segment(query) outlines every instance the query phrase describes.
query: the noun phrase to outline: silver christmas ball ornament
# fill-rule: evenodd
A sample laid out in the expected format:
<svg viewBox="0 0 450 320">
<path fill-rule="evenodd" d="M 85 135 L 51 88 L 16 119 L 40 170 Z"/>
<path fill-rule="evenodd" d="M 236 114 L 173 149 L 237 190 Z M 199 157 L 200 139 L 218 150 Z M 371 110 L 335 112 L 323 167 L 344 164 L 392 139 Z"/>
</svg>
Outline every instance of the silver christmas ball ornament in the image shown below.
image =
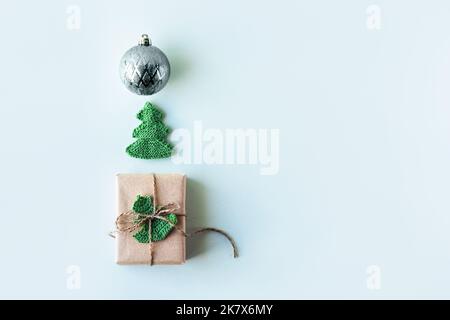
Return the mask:
<svg viewBox="0 0 450 320">
<path fill-rule="evenodd" d="M 130 91 L 139 95 L 151 95 L 161 90 L 167 84 L 170 74 L 170 64 L 165 54 L 159 49 L 153 45 L 147 34 L 143 34 L 138 45 L 133 47 L 124 54 L 120 62 L 120 76 L 123 83 Z"/>
</svg>

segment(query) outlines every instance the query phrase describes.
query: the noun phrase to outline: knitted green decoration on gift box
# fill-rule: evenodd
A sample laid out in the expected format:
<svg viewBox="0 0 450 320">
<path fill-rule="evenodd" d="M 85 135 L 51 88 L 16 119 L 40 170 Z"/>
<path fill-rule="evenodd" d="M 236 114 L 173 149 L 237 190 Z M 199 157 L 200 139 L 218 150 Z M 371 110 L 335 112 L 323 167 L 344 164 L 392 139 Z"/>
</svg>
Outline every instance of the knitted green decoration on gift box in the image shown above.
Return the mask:
<svg viewBox="0 0 450 320">
<path fill-rule="evenodd" d="M 173 225 L 166 221 L 158 219 L 153 219 L 151 222 L 151 238 L 152 242 L 163 240 L 167 237 L 174 227 L 172 226 L 177 224 L 177 218 L 176 214 L 171 213 L 163 217 L 173 224 Z M 144 215 L 149 215 L 153 213 L 153 198 L 150 196 L 144 196 L 138 195 L 133 205 L 133 212 Z M 138 232 L 132 236 L 140 243 L 149 243 L 149 224 L 145 223 Z"/>
<path fill-rule="evenodd" d="M 149 102 L 146 102 L 142 110 L 137 114 L 137 118 L 143 122 L 133 131 L 133 138 L 138 139 L 126 148 L 126 152 L 133 157 L 143 159 L 152 159 L 167 158 L 172 155 L 173 146 L 167 142 L 167 137 L 170 131 L 170 130 L 162 121 L 163 117 L 163 113 Z"/>
</svg>

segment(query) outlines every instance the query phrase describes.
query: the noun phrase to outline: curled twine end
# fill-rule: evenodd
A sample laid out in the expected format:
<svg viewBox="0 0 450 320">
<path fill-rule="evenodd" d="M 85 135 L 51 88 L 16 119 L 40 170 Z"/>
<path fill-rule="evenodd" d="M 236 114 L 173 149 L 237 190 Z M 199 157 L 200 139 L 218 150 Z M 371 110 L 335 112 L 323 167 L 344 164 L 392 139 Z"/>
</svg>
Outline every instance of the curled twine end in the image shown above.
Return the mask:
<svg viewBox="0 0 450 320">
<path fill-rule="evenodd" d="M 205 227 L 207 228 L 202 228 L 195 231 L 191 233 L 187 234 L 186 233 L 187 237 L 191 237 L 197 234 L 210 231 L 219 233 L 220 234 L 226 237 L 227 239 L 230 243 L 232 247 L 233 251 L 233 256 L 234 258 L 238 258 L 239 256 L 239 254 L 236 242 L 234 240 L 229 234 L 224 231 L 223 230 L 211 227 Z"/>
</svg>

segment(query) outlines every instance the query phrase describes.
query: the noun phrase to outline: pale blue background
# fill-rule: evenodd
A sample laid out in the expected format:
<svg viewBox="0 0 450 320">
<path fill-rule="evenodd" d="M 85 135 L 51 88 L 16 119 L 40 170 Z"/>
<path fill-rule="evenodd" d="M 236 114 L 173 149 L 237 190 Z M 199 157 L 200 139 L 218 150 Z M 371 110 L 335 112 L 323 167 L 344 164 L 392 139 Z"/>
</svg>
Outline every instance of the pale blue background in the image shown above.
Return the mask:
<svg viewBox="0 0 450 320">
<path fill-rule="evenodd" d="M 0 298 L 450 298 L 450 196 L 450 5 L 449 1 L 349 1 L 214 1 L 202 0 L 180 1 L 2 1 L 0 10 L 1 72 L 0 118 L 1 164 Z M 167 111 L 166 123 L 173 128 L 190 127 L 195 119 L 212 128 L 280 128 L 280 174 L 261 177 L 258 166 L 176 165 L 169 161 L 142 161 L 130 158 L 123 152 L 137 123 L 133 116 L 147 99 L 129 94 L 118 80 L 118 60 L 143 32 L 151 33 L 154 43 L 168 54 L 175 72 L 166 89 L 150 99 Z M 184 266 L 128 267 L 114 265 L 114 241 L 105 235 L 112 228 L 116 208 L 115 179 L 116 172 L 185 172 L 190 178 L 188 192 L 189 226 L 212 225 L 230 230 L 240 245 L 242 257 L 234 261 L 224 239 L 210 234 L 193 241 L 188 247 L 191 258 Z M 382 28 L 377 33 L 366 29 L 366 7 L 376 3 L 382 10 Z M 81 29 L 73 32 L 66 29 L 66 7 L 72 3 L 81 7 Z M 381 289 L 373 292 L 366 287 L 366 267 L 373 264 L 381 267 Z M 81 290 L 66 289 L 66 266 L 75 264 L 81 267 Z"/>
</svg>

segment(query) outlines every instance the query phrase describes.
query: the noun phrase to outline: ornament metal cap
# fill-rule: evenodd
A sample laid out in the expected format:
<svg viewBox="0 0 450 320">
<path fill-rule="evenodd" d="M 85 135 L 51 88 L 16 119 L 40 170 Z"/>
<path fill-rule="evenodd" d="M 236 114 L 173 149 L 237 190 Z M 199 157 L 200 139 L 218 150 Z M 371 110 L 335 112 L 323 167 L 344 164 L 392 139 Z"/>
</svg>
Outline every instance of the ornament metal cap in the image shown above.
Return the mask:
<svg viewBox="0 0 450 320">
<path fill-rule="evenodd" d="M 141 38 L 139 41 L 139 45 L 144 46 L 151 46 L 152 44 L 150 39 L 148 35 L 147 34 L 143 34 L 142 33 Z"/>
</svg>

